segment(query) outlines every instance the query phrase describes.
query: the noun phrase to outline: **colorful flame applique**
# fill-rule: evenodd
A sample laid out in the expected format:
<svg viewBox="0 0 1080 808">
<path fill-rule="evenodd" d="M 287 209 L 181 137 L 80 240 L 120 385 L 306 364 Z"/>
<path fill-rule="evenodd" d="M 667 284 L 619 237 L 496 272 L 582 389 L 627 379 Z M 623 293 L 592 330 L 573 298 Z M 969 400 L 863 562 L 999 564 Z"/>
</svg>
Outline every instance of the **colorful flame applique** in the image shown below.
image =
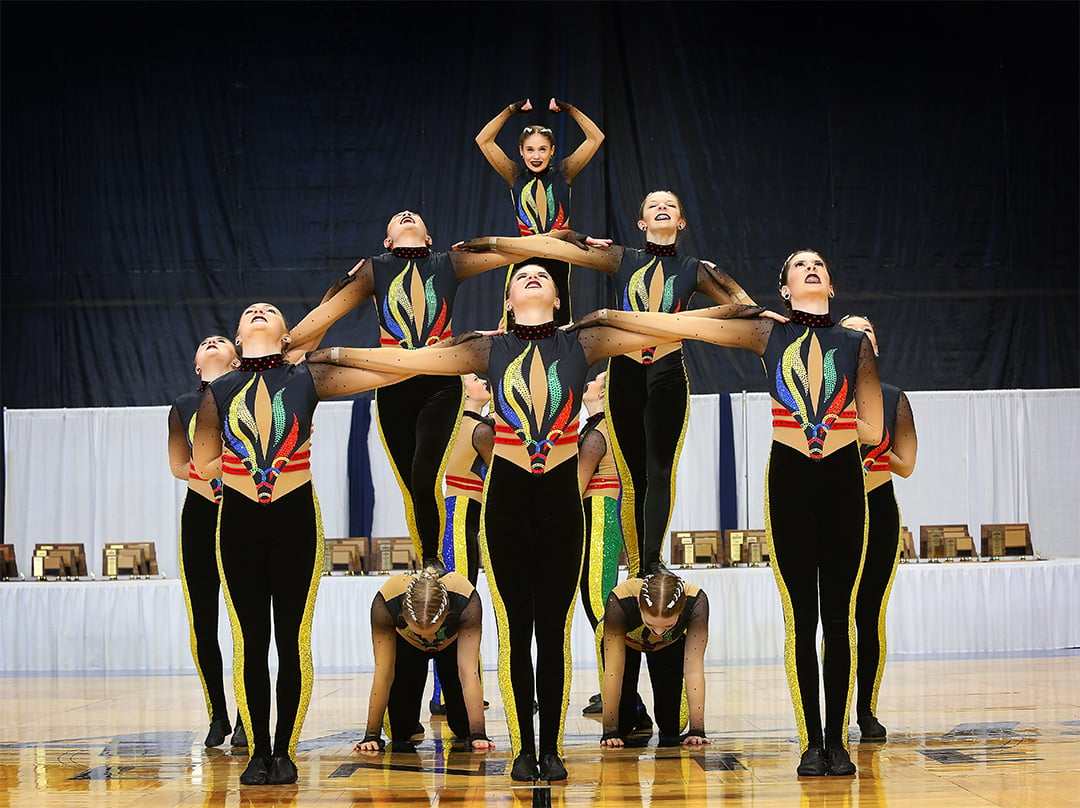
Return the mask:
<svg viewBox="0 0 1080 808">
<path fill-rule="evenodd" d="M 544 472 L 548 454 L 574 416 L 574 397 L 572 391 L 565 390 L 558 376 L 559 360 L 553 361 L 546 373 L 548 396 L 546 411 L 539 429 L 534 429 L 534 402 L 524 371 L 526 359 L 532 355 L 533 346 L 529 346 L 518 356 L 510 362 L 497 390 L 501 411 L 518 438 L 529 453 L 531 469 L 536 475 Z M 538 440 L 535 435 L 541 431 L 545 431 L 545 438 Z"/>
<path fill-rule="evenodd" d="M 258 443 L 258 429 L 255 418 L 247 403 L 247 395 L 260 376 L 254 374 L 230 404 L 228 415 L 223 426 L 225 440 L 231 450 L 241 461 L 255 482 L 259 502 L 271 502 L 274 482 L 284 469 L 297 445 L 300 424 L 294 413 L 290 426 L 281 397 L 284 391 L 277 391 L 272 402 L 271 447 L 277 447 L 274 451 L 274 459 L 264 468 Z"/>
<path fill-rule="evenodd" d="M 673 310 L 675 276 L 663 278 L 663 262 L 655 257 L 632 274 L 623 294 L 622 307 L 624 311 L 655 311 L 669 313 L 673 311 L 678 312 L 681 308 L 681 303 L 675 304 Z M 662 293 L 657 306 L 653 308 L 649 290 L 656 277 L 646 280 L 651 270 L 660 273 L 663 280 Z M 641 351 L 643 364 L 651 364 L 656 348 L 646 348 Z"/>
<path fill-rule="evenodd" d="M 822 457 L 825 439 L 832 425 L 842 412 L 847 401 L 848 381 L 846 377 L 838 378 L 835 362 L 836 349 L 829 349 L 823 358 L 823 377 L 822 402 L 828 402 L 820 422 L 814 419 L 820 408 L 810 401 L 810 390 L 809 375 L 800 351 L 811 333 L 808 328 L 805 333 L 786 348 L 776 370 L 775 384 L 779 400 L 788 410 L 807 437 L 808 448 L 812 457 Z M 841 385 L 837 391 L 838 380 Z"/>
<path fill-rule="evenodd" d="M 425 345 L 432 345 L 440 341 L 447 326 L 448 314 L 447 300 L 437 301 L 433 291 L 428 293 L 429 305 L 428 311 L 429 315 L 429 334 L 425 341 Z M 430 279 L 429 284 L 433 283 L 434 279 Z"/>
<path fill-rule="evenodd" d="M 622 304 L 622 309 L 626 311 L 649 311 L 649 296 L 646 278 L 649 272 L 657 262 L 657 258 L 653 258 L 632 274 L 624 290 Z"/>
<path fill-rule="evenodd" d="M 254 437 L 258 434 L 254 415 L 247 406 L 246 400 L 248 392 L 258 376 L 253 375 L 230 404 L 228 415 L 223 425 L 223 429 L 226 441 L 235 455 L 243 462 L 250 472 L 252 468 L 255 449 Z"/>
<path fill-rule="evenodd" d="M 543 233 L 556 229 L 565 229 L 567 225 L 567 218 L 561 203 L 556 202 L 553 188 L 545 185 L 541 179 L 532 179 L 524 184 L 517 202 L 517 211 L 519 222 L 519 229 L 522 235 Z"/>
<path fill-rule="evenodd" d="M 386 328 L 402 348 L 414 348 L 412 337 L 415 315 L 408 287 L 407 280 L 415 270 L 415 263 L 409 259 L 401 272 L 391 282 L 383 303 L 383 320 Z"/>
</svg>

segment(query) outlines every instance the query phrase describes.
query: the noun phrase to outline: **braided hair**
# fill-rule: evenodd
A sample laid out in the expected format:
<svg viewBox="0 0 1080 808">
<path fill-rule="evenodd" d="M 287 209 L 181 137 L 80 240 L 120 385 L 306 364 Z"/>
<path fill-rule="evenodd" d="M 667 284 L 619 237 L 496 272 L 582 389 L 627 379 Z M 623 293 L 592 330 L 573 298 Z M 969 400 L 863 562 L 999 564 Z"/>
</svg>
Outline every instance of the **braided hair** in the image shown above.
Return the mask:
<svg viewBox="0 0 1080 808">
<path fill-rule="evenodd" d="M 449 596 L 447 588 L 436 575 L 424 570 L 413 576 L 405 591 L 403 602 L 404 609 L 411 622 L 424 629 L 437 625 L 446 615 L 449 605 Z"/>
<path fill-rule="evenodd" d="M 641 589 L 638 597 L 639 607 L 643 613 L 657 619 L 661 619 L 680 614 L 685 604 L 685 588 L 682 579 L 672 574 L 653 574 L 645 577 L 642 581 Z"/>
</svg>

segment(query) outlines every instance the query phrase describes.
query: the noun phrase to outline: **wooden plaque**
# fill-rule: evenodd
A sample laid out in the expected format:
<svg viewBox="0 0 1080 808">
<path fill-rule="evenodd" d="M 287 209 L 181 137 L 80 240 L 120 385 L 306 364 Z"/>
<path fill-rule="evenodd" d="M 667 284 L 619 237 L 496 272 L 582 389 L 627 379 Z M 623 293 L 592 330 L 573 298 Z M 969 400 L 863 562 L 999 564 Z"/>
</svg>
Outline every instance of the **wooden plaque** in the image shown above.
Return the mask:
<svg viewBox="0 0 1080 808">
<path fill-rule="evenodd" d="M 978 550 L 973 539 L 969 534 L 967 525 L 961 524 L 949 525 L 924 525 L 920 527 L 920 554 L 924 559 L 937 560 L 978 558 Z"/>
<path fill-rule="evenodd" d="M 84 543 L 48 542 L 36 544 L 34 554 L 36 560 L 33 564 L 33 577 L 39 578 L 52 577 L 64 577 L 71 578 L 88 576 Z"/>
<path fill-rule="evenodd" d="M 411 539 L 407 537 L 381 537 L 372 539 L 372 548 L 369 569 L 381 572 L 391 572 L 397 570 L 419 569 L 419 563 L 414 551 Z"/>
<path fill-rule="evenodd" d="M 369 539 L 365 537 L 355 537 L 352 538 L 326 539 L 325 547 L 324 573 L 328 575 L 335 572 L 344 573 L 348 575 L 358 575 L 364 573 L 367 567 L 368 556 L 370 549 Z"/>
<path fill-rule="evenodd" d="M 114 579 L 121 576 L 130 577 L 147 577 L 159 575 L 155 543 L 148 541 L 136 541 L 132 542 L 106 542 L 102 552 L 102 573 L 104 577 Z"/>
<path fill-rule="evenodd" d="M 19 575 L 16 560 L 14 544 L 0 544 L 0 579 L 17 579 Z"/>
<path fill-rule="evenodd" d="M 1029 523 L 1002 523 L 1000 524 L 983 524 L 980 529 L 981 547 L 981 552 L 984 557 L 995 558 L 1034 556 Z"/>
</svg>

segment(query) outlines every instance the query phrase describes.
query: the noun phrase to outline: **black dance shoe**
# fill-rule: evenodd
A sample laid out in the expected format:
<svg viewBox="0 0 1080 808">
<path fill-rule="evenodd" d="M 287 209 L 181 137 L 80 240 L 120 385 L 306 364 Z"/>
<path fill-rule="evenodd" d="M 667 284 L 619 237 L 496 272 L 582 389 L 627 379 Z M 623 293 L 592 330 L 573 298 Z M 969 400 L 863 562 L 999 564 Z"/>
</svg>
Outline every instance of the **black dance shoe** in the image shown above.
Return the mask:
<svg viewBox="0 0 1080 808">
<path fill-rule="evenodd" d="M 210 726 L 204 742 L 205 747 L 210 748 L 217 747 L 223 744 L 228 734 L 232 729 L 228 719 L 216 719 L 211 722 Z"/>
<path fill-rule="evenodd" d="M 422 569 L 430 572 L 441 578 L 447 573 L 446 565 L 440 557 L 425 557 L 422 562 Z"/>
<path fill-rule="evenodd" d="M 843 746 L 837 745 L 829 745 L 825 751 L 825 759 L 828 770 L 828 774 L 835 776 L 849 776 L 856 774 L 856 768 L 850 759 L 848 752 Z"/>
<path fill-rule="evenodd" d="M 248 746 L 248 742 L 245 729 L 242 722 L 238 716 L 235 728 L 230 743 L 231 747 L 236 748 L 245 748 Z"/>
<path fill-rule="evenodd" d="M 644 575 L 676 575 L 661 561 L 657 560 L 649 563 L 645 566 Z"/>
<path fill-rule="evenodd" d="M 511 779 L 517 781 L 522 782 L 537 781 L 540 776 L 535 754 L 523 752 L 516 757 L 513 764 L 510 775 Z"/>
<path fill-rule="evenodd" d="M 296 783 L 298 776 L 297 768 L 294 763 L 287 755 L 273 757 L 271 765 L 266 781 L 267 784 L 276 785 L 289 784 Z"/>
<path fill-rule="evenodd" d="M 858 723 L 861 733 L 861 740 L 870 741 L 884 741 L 887 737 L 887 732 L 885 727 L 880 723 L 876 717 L 871 714 L 858 718 Z"/>
<path fill-rule="evenodd" d="M 630 734 L 634 735 L 644 733 L 651 735 L 654 725 L 652 720 L 648 713 L 646 708 L 639 695 L 638 697 L 638 703 L 634 726 Z"/>
<path fill-rule="evenodd" d="M 603 704 L 601 700 L 594 701 L 590 701 L 582 710 L 582 715 L 602 715 L 603 711 Z"/>
<path fill-rule="evenodd" d="M 240 783 L 244 785 L 263 785 L 267 784 L 271 760 L 269 756 L 260 756 L 252 756 L 247 766 L 240 778 Z"/>
<path fill-rule="evenodd" d="M 797 771 L 797 776 L 825 776 L 829 774 L 829 770 L 826 761 L 825 752 L 823 748 L 816 746 L 810 746 L 802 754 L 800 762 Z"/>
<path fill-rule="evenodd" d="M 541 760 L 538 771 L 540 780 L 549 781 L 562 781 L 568 779 L 568 773 L 561 759 L 555 753 L 546 753 Z"/>
</svg>

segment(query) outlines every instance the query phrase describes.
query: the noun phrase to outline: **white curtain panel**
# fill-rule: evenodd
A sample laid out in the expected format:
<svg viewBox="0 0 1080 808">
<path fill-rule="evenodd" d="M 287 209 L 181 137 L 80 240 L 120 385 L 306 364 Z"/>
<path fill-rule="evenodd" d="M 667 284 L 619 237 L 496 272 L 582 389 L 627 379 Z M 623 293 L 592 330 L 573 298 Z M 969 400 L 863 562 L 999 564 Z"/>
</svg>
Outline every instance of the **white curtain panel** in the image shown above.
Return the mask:
<svg viewBox="0 0 1080 808">
<path fill-rule="evenodd" d="M 1047 558 L 1080 557 L 1080 503 L 1076 482 L 1080 473 L 1080 390 L 919 392 L 909 393 L 919 436 L 919 460 L 913 477 L 894 481 L 904 522 L 916 536 L 921 524 L 966 523 L 976 538 L 981 523 L 1030 522 L 1035 550 Z M 167 456 L 167 407 L 8 410 L 4 411 L 6 464 L 5 542 L 15 544 L 20 571 L 28 575 L 34 543 L 49 541 L 82 541 L 86 546 L 89 569 L 100 576 L 102 547 L 109 541 L 155 541 L 161 571 L 168 577 L 177 576 L 176 542 L 185 484 L 170 475 Z M 677 492 L 670 529 L 712 529 L 718 525 L 718 396 L 694 396 L 677 478 Z M 347 446 L 352 402 L 323 402 L 316 411 L 311 465 L 328 538 L 348 536 Z M 771 419 L 768 395 L 752 393 L 731 396 L 740 526 L 756 530 L 764 527 L 763 494 Z M 376 503 L 372 532 L 377 536 L 407 536 L 402 500 L 375 427 L 368 434 Z"/>
</svg>

